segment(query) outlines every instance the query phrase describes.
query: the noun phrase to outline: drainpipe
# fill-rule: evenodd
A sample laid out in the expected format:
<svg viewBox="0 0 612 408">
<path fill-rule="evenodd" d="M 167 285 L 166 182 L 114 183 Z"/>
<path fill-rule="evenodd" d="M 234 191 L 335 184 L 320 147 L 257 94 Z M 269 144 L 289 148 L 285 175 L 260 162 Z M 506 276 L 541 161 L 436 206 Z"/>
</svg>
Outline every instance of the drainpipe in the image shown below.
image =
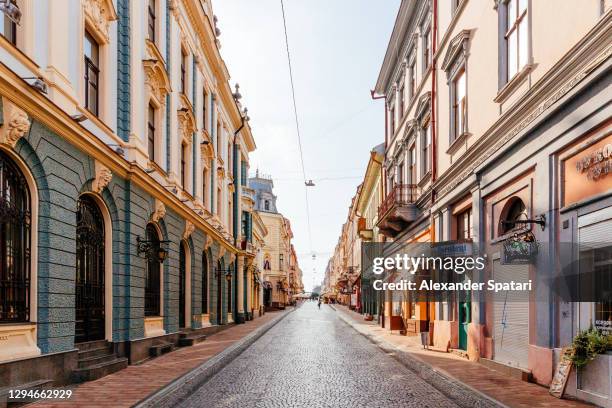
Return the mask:
<svg viewBox="0 0 612 408">
<path fill-rule="evenodd" d="M 381 187 L 380 191 L 382 196 L 381 201 L 385 199 L 386 193 L 386 185 L 385 181 L 386 177 L 386 172 L 383 163 L 381 163 Z M 385 138 L 384 143 L 385 149 L 384 156 L 386 156 L 387 147 L 388 131 L 388 117 L 386 109 L 386 102 L 384 106 L 385 130 Z M 375 95 L 375 90 L 370 90 L 372 100 L 384 99 L 387 95 Z"/>
<path fill-rule="evenodd" d="M 436 97 L 437 83 L 436 79 L 437 77 L 436 73 L 437 59 L 436 55 L 437 49 L 437 5 L 437 0 L 433 0 L 433 11 L 432 48 L 432 64 L 431 68 L 432 72 L 431 106 L 431 124 L 432 146 L 432 186 L 435 181 L 437 176 L 437 163 L 436 159 L 437 155 L 436 152 L 437 148 L 436 137 L 437 133 L 436 124 Z M 432 205 L 435 200 L 435 190 L 432 188 Z"/>
<path fill-rule="evenodd" d="M 239 212 L 241 211 L 239 192 L 240 187 L 241 189 L 240 183 L 237 183 L 239 172 L 241 169 L 238 163 L 239 156 L 238 155 L 239 146 L 236 142 L 238 133 L 244 128 L 246 122 L 245 117 L 241 114 L 241 126 L 234 132 L 233 145 L 233 164 L 234 184 L 233 203 L 234 201 L 233 216 L 233 224 L 234 246 L 238 248 L 238 224 L 241 219 Z M 237 256 L 233 266 L 233 271 L 234 285 L 233 289 L 234 295 L 234 302 L 232 306 L 234 321 L 237 323 L 244 323 L 244 317 L 238 315 L 238 296 L 242 296 L 238 292 L 238 258 Z M 243 314 L 245 311 L 245 306 L 243 303 Z M 244 286 L 243 291 L 247 289 Z"/>
</svg>

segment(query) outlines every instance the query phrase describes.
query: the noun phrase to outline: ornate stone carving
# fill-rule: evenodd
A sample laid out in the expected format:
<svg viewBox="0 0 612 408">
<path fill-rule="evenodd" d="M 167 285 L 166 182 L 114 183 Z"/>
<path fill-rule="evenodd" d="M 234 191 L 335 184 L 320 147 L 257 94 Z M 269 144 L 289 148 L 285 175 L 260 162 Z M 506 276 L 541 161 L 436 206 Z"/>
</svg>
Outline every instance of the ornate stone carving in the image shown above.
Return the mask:
<svg viewBox="0 0 612 408">
<path fill-rule="evenodd" d="M 211 246 L 213 242 L 213 240 L 211 236 L 209 234 L 206 238 L 204 245 L 204 250 L 208 250 Z"/>
<path fill-rule="evenodd" d="M 183 237 L 181 237 L 185 240 L 189 238 L 195 230 L 195 225 L 190 221 L 186 221 L 185 228 L 184 232 L 183 233 Z"/>
<path fill-rule="evenodd" d="M 27 114 L 21 109 L 14 105 L 9 103 L 4 105 L 5 117 L 8 117 L 6 128 L 0 133 L 2 143 L 8 145 L 12 148 L 14 148 L 19 139 L 27 133 L 31 124 Z"/>
<path fill-rule="evenodd" d="M 107 187 L 112 179 L 112 172 L 107 167 L 100 163 L 96 161 L 95 166 L 96 173 L 95 178 L 92 184 L 92 190 L 97 193 L 101 193 L 104 188 Z"/>
<path fill-rule="evenodd" d="M 236 258 L 236 254 L 232 253 L 230 253 L 230 263 L 233 263 L 234 262 Z"/>
<path fill-rule="evenodd" d="M 168 77 L 163 64 L 157 58 L 143 61 L 145 73 L 145 82 L 148 86 L 150 92 L 155 98 L 160 105 L 164 106 L 166 102 L 166 96 L 170 91 L 170 85 Z"/>
<path fill-rule="evenodd" d="M 219 255 L 218 257 L 219 259 L 223 258 L 224 254 L 225 256 L 226 248 L 223 246 L 221 246 L 219 251 Z"/>
<path fill-rule="evenodd" d="M 151 221 L 156 223 L 160 221 L 166 214 L 166 208 L 164 203 L 158 200 L 156 200 L 155 206 L 155 210 L 152 214 L 151 217 Z"/>
<path fill-rule="evenodd" d="M 192 137 L 197 128 L 195 118 L 193 114 L 192 107 L 189 101 L 181 94 L 181 107 L 178 111 L 178 117 L 179 129 L 180 135 L 190 143 L 191 143 Z"/>
<path fill-rule="evenodd" d="M 116 20 L 117 16 L 113 5 L 112 0 L 83 0 L 83 7 L 86 19 L 91 26 L 92 29 L 103 39 L 105 43 L 108 43 L 110 38 L 109 34 L 110 22 Z"/>
</svg>

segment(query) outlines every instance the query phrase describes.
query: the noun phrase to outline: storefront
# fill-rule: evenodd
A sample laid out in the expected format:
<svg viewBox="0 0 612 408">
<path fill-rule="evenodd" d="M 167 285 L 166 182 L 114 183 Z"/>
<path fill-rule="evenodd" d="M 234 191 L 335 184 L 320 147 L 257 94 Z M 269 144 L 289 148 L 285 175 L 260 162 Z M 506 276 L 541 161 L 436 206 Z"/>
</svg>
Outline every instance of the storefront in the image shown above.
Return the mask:
<svg viewBox="0 0 612 408">
<path fill-rule="evenodd" d="M 561 205 L 559 229 L 560 251 L 564 248 L 573 248 L 571 258 L 566 260 L 578 274 L 577 284 L 580 288 L 578 302 L 560 304 L 562 317 L 566 314 L 572 316 L 572 324 L 561 324 L 562 345 L 568 345 L 578 333 L 592 327 L 606 333 L 612 333 L 612 302 L 609 296 L 601 296 L 599 289 L 608 290 L 612 289 L 612 137 L 611 133 L 612 126 L 608 123 L 595 130 L 564 151 L 559 156 L 560 178 L 560 201 Z M 599 355 L 582 369 L 573 371 L 567 386 L 566 392 L 579 398 L 607 407 L 612 406 L 612 385 L 609 380 L 612 376 L 612 354 L 608 353 Z"/>
</svg>

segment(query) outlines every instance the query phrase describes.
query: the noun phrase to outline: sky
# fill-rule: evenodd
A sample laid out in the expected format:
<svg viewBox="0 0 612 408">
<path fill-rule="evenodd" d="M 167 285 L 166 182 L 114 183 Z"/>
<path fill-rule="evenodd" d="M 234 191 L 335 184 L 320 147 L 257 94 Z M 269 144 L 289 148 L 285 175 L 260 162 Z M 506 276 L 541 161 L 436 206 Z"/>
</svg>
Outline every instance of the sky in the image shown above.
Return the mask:
<svg viewBox="0 0 612 408">
<path fill-rule="evenodd" d="M 230 84 L 239 83 L 243 106 L 247 106 L 257 150 L 250 155 L 250 173 L 259 172 L 273 178 L 278 210 L 291 221 L 295 246 L 306 292 L 322 282 L 327 263 L 332 254 L 347 216 L 351 199 L 363 177 L 371 149 L 384 141 L 384 113 L 383 100 L 371 100 L 370 89 L 374 88 L 401 0 L 284 0 L 285 11 L 306 179 L 312 179 L 316 185 L 308 188 L 308 203 L 310 219 L 310 235 L 308 224 L 305 187 L 301 168 L 280 0 L 213 0 L 213 8 L 220 30 L 221 53 L 231 75 Z"/>
</svg>

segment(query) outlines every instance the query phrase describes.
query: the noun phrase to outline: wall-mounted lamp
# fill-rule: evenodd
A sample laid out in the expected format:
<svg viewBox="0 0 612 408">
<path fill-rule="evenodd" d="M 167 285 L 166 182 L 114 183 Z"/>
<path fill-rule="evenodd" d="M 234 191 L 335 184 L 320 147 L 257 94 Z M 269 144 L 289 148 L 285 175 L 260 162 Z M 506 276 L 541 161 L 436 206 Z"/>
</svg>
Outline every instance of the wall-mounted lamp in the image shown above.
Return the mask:
<svg viewBox="0 0 612 408">
<path fill-rule="evenodd" d="M 16 24 L 20 24 L 20 20 L 22 15 L 22 13 L 18 6 L 9 0 L 0 0 L 0 12 L 5 14 L 8 18 Z"/>
<path fill-rule="evenodd" d="M 152 260 L 156 260 L 160 263 L 163 263 L 167 257 L 168 251 L 160 245 L 163 244 L 170 242 L 171 241 L 154 241 L 144 240 L 137 236 L 137 256 L 144 254 L 146 259 Z"/>
<path fill-rule="evenodd" d="M 88 119 L 89 118 L 85 115 L 83 114 L 74 114 L 76 115 L 71 115 L 71 118 L 78 123 L 84 122 L 84 121 Z"/>
<path fill-rule="evenodd" d="M 47 85 L 41 77 L 23 77 L 25 78 L 21 78 L 26 81 L 31 87 L 44 94 L 47 94 Z M 35 80 L 34 81 L 30 83 L 31 80 Z"/>
<path fill-rule="evenodd" d="M 113 148 L 113 149 L 116 153 L 120 155 L 124 155 L 125 151 L 124 151 L 123 147 L 117 144 L 108 144 L 109 147 Z"/>
</svg>

